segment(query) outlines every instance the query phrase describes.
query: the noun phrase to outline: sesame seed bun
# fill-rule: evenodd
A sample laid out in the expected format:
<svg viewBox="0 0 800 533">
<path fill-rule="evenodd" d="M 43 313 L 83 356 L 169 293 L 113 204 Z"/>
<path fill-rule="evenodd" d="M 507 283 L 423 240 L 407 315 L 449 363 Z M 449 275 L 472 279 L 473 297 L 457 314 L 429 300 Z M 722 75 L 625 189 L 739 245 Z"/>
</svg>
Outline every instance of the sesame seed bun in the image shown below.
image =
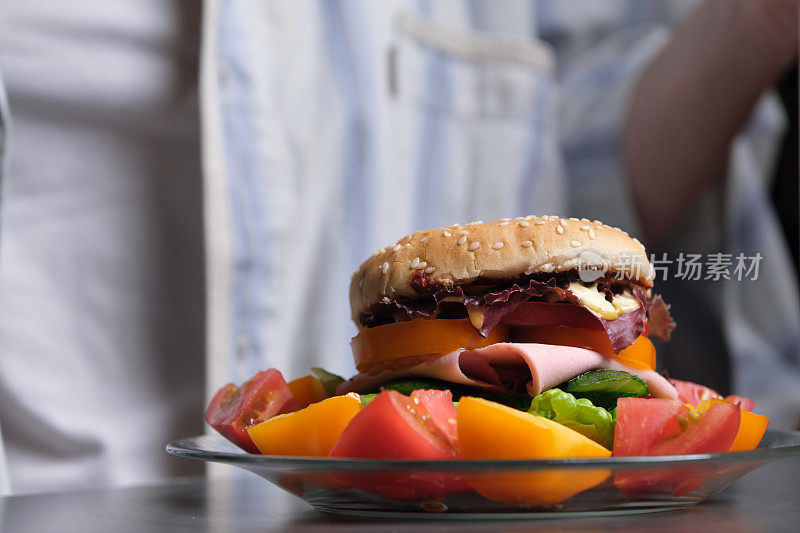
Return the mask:
<svg viewBox="0 0 800 533">
<path fill-rule="evenodd" d="M 511 279 L 524 275 L 596 270 L 612 275 L 619 275 L 646 288 L 652 288 L 653 272 L 641 242 L 619 229 L 586 219 L 563 219 L 553 216 L 530 216 L 487 223 L 479 222 L 416 232 L 377 252 L 364 262 L 352 276 L 350 288 L 352 319 L 359 325 L 359 316 L 375 302 L 394 300 L 413 300 L 418 295 L 413 282 L 425 276 L 428 283 L 441 286 L 467 285 L 477 281 L 487 282 Z"/>
</svg>

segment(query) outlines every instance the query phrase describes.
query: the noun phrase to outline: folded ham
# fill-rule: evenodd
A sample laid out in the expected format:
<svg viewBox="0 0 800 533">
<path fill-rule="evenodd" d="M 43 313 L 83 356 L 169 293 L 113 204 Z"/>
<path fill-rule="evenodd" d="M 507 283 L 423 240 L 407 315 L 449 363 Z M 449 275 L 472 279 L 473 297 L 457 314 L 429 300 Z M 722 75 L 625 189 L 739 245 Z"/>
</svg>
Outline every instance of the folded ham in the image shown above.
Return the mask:
<svg viewBox="0 0 800 533">
<path fill-rule="evenodd" d="M 623 370 L 639 377 L 648 384 L 650 396 L 678 400 L 678 394 L 674 386 L 664 377 L 652 370 L 634 369 L 593 351 L 584 348 L 532 343 L 498 343 L 480 349 L 455 351 L 441 356 L 435 356 L 409 368 L 385 370 L 375 374 L 359 373 L 338 387 L 337 394 L 352 392 L 369 392 L 375 390 L 382 384 L 394 379 L 416 377 L 431 378 L 498 391 L 509 392 L 524 384 L 530 395 L 534 396 L 586 371 L 596 369 Z"/>
</svg>

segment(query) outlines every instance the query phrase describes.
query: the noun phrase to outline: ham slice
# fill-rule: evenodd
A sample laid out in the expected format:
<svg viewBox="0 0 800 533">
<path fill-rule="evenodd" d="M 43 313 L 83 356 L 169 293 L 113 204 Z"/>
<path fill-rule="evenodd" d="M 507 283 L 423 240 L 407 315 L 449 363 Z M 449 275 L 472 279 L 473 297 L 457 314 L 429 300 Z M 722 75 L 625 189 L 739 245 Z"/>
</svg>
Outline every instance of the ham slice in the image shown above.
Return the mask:
<svg viewBox="0 0 800 533">
<path fill-rule="evenodd" d="M 664 377 L 652 370 L 634 369 L 591 350 L 575 347 L 530 343 L 497 343 L 480 349 L 455 351 L 441 356 L 435 356 L 410 368 L 383 371 L 375 374 L 360 373 L 338 387 L 337 394 L 349 392 L 367 392 L 375 390 L 382 384 L 392 379 L 416 377 L 431 378 L 498 391 L 509 392 L 524 384 L 530 395 L 534 396 L 586 371 L 596 369 L 623 370 L 639 377 L 646 382 L 652 397 L 678 399 L 678 394 L 674 386 Z"/>
</svg>

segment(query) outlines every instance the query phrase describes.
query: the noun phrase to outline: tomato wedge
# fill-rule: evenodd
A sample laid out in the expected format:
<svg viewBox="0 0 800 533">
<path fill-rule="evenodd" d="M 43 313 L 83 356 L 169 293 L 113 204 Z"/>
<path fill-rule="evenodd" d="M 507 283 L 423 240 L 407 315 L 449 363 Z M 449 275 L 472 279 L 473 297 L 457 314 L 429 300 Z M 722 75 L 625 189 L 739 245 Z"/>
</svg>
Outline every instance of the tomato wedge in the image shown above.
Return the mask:
<svg viewBox="0 0 800 533">
<path fill-rule="evenodd" d="M 576 328 L 563 326 L 532 326 L 516 328 L 512 332 L 512 337 L 515 342 L 524 342 L 571 346 L 589 349 L 607 356 L 633 368 L 655 370 L 656 366 L 656 352 L 652 343 L 645 335 L 640 335 L 632 345 L 615 354 L 608 336 L 603 329 Z"/>
<path fill-rule="evenodd" d="M 755 405 L 755 403 L 752 399 L 736 395 L 730 395 L 723 398 L 723 400 L 734 404 L 738 404 L 743 411 L 752 411 Z"/>
<path fill-rule="evenodd" d="M 670 383 L 676 388 L 680 401 L 691 405 L 697 407 L 701 401 L 705 401 L 714 398 L 723 398 L 716 390 L 706 386 L 697 384 L 692 382 L 674 379 L 669 379 Z"/>
<path fill-rule="evenodd" d="M 332 457 L 370 458 L 381 459 L 441 459 L 454 458 L 456 453 L 443 436 L 431 431 L 431 427 L 422 422 L 422 410 L 418 413 L 412 399 L 392 390 L 388 390 L 379 394 L 356 415 L 350 422 L 331 452 Z M 448 395 L 450 391 L 441 391 Z M 452 406 L 452 395 L 449 400 Z"/>
<path fill-rule="evenodd" d="M 639 398 L 619 398 L 617 406 L 617 418 L 615 427 L 614 456 L 691 454 L 704 453 L 719 453 L 728 451 L 737 433 L 740 421 L 739 406 L 725 402 L 714 403 L 703 413 L 693 411 L 676 401 L 667 399 Z"/>
<path fill-rule="evenodd" d="M 680 416 L 688 416 L 689 408 L 679 402 L 669 399 L 647 399 L 638 402 L 636 398 L 620 398 L 617 402 L 617 417 L 615 425 L 613 452 L 615 456 L 631 456 L 652 455 L 652 450 L 659 444 L 679 435 L 683 429 L 680 422 Z"/>
<path fill-rule="evenodd" d="M 252 426 L 279 414 L 296 411 L 298 407 L 286 382 L 280 372 L 274 368 L 258 373 L 240 387 L 230 383 L 221 388 L 212 399 L 205 413 L 205 420 L 222 435 L 245 450 L 251 453 L 258 453 L 258 449 L 246 431 L 248 427 Z"/>
<path fill-rule="evenodd" d="M 663 399 L 622 398 L 618 401 L 614 448 L 614 456 L 647 455 L 668 455 L 728 452 L 735 439 L 740 423 L 740 410 L 738 406 L 725 402 L 713 404 L 703 414 L 690 409 L 676 401 Z M 679 496 L 690 492 L 702 486 L 704 474 L 701 469 L 694 467 L 667 467 L 642 470 L 618 470 L 615 474 L 614 484 L 627 496 L 634 497 L 645 494 L 662 493 Z"/>
<path fill-rule="evenodd" d="M 731 401 L 731 397 L 739 401 L 748 399 L 735 396 L 729 396 L 724 399 L 713 399 L 705 401 L 701 401 L 698 406 L 698 410 L 702 413 L 706 411 L 712 405 L 716 403 L 726 403 L 739 404 L 741 408 L 741 421 L 733 443 L 728 451 L 732 452 L 741 451 L 747 451 L 755 449 L 763 438 L 769 423 L 769 418 L 746 410 L 736 401 Z"/>
<path fill-rule="evenodd" d="M 441 437 L 449 444 L 456 454 L 458 453 L 458 435 L 456 426 L 457 418 L 457 411 L 454 405 L 451 390 L 414 390 L 410 396 L 417 419 L 423 423 L 432 433 Z"/>
<path fill-rule="evenodd" d="M 508 340 L 507 328 L 500 326 L 495 327 L 486 338 L 479 334 L 469 319 L 418 319 L 379 326 L 362 330 L 350 341 L 357 370 L 361 372 L 367 372 L 388 363 L 407 357 L 423 355 L 445 354 L 460 349 L 473 349 Z"/>
<path fill-rule="evenodd" d="M 381 393 L 367 405 L 352 419 L 331 451 L 331 457 L 382 459 L 452 459 L 458 456 L 448 431 L 442 431 L 438 428 L 454 425 L 448 421 L 455 420 L 455 409 L 450 391 L 415 391 L 410 398 L 390 389 Z M 398 499 L 427 499 L 471 489 L 466 481 L 458 475 L 446 472 L 407 472 L 380 471 L 372 473 L 354 474 L 340 474 L 335 477 L 344 485 Z"/>
</svg>

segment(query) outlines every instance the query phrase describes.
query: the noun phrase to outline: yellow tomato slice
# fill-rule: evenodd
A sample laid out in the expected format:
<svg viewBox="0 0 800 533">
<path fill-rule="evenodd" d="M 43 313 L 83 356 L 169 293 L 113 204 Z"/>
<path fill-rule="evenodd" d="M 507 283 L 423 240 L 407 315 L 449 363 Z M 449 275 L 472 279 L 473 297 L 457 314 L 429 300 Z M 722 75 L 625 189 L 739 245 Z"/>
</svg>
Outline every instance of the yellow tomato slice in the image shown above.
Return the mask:
<svg viewBox="0 0 800 533">
<path fill-rule="evenodd" d="M 735 438 L 729 450 L 730 452 L 743 451 L 749 451 L 755 449 L 761 441 L 765 433 L 769 423 L 769 418 L 749 411 L 740 410 L 740 424 Z M 725 402 L 725 400 L 719 399 L 711 399 L 709 400 L 701 401 L 698 407 L 698 411 L 704 412 L 714 403 Z"/>
<path fill-rule="evenodd" d="M 573 430 L 546 418 L 530 414 L 480 398 L 462 397 L 459 402 L 457 420 L 459 446 L 463 459 L 547 459 L 571 457 L 610 457 L 611 451 Z M 474 489 L 486 498 L 507 503 L 523 505 L 552 505 L 599 484 L 611 474 L 606 468 L 588 471 L 547 470 L 518 473 L 499 473 L 472 475 L 469 479 Z"/>
<path fill-rule="evenodd" d="M 533 326 L 513 329 L 512 338 L 517 342 L 524 342 L 572 346 L 593 350 L 634 368 L 656 370 L 656 353 L 653 344 L 647 337 L 640 335 L 632 345 L 615 354 L 610 341 L 604 330 L 597 329 L 575 328 L 563 326 Z"/>
<path fill-rule="evenodd" d="M 610 357 L 633 368 L 655 370 L 656 368 L 656 350 L 650 339 L 641 334 L 632 345 L 622 350 L 617 354 L 612 354 Z"/>
<path fill-rule="evenodd" d="M 496 326 L 486 338 L 480 335 L 468 318 L 463 319 L 419 319 L 374 327 L 362 330 L 351 342 L 356 368 L 362 372 L 371 370 L 378 366 L 408 357 L 432 354 L 444 354 L 460 349 L 471 349 L 483 347 L 500 342 L 504 342 L 508 339 L 507 330 L 504 326 Z"/>
<path fill-rule="evenodd" d="M 267 455 L 296 456 L 328 456 L 334 445 L 349 422 L 360 411 L 360 396 L 354 393 L 341 396 L 337 396 L 312 404 L 305 408 L 295 412 L 277 416 L 247 429 L 249 435 L 261 453 Z"/>
<path fill-rule="evenodd" d="M 300 409 L 304 408 L 312 404 L 324 400 L 327 396 L 325 389 L 321 381 L 313 375 L 307 375 L 289 382 L 288 386 L 292 394 Z"/>
</svg>

